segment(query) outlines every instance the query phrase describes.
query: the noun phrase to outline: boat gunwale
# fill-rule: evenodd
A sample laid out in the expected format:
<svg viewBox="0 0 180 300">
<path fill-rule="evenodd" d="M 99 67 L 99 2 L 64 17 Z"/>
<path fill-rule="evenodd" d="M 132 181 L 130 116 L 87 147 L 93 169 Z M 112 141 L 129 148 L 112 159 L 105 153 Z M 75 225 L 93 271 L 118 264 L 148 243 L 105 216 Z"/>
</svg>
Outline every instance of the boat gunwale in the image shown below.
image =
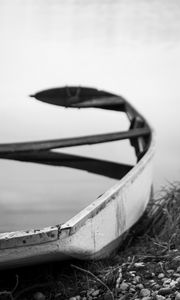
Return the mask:
<svg viewBox="0 0 180 300">
<path fill-rule="evenodd" d="M 68 221 L 61 225 L 61 230 L 65 230 L 70 229 L 70 234 L 75 232 L 78 228 L 82 226 L 82 223 L 85 223 L 86 220 L 94 216 L 95 215 L 104 208 L 107 204 L 115 199 L 116 199 L 116 194 L 119 194 L 120 190 L 124 189 L 135 180 L 138 175 L 138 174 L 142 172 L 149 161 L 153 158 L 155 151 L 155 136 L 154 131 L 152 131 L 152 135 L 151 142 L 150 146 L 148 150 L 145 154 L 131 170 L 121 179 L 114 185 L 102 194 L 99 198 L 95 199 L 92 203 L 82 210 Z"/>
</svg>

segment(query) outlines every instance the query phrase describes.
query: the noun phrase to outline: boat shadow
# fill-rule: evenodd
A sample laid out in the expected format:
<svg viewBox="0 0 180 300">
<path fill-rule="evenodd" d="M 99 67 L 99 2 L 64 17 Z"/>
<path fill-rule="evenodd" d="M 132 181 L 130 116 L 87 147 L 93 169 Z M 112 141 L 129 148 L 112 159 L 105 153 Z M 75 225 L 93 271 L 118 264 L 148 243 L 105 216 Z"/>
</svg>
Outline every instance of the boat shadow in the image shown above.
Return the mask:
<svg viewBox="0 0 180 300">
<path fill-rule="evenodd" d="M 66 167 L 86 171 L 94 174 L 103 176 L 108 177 L 114 179 L 120 179 L 126 175 L 132 168 L 134 166 L 130 165 L 121 163 L 117 163 L 109 161 L 92 158 L 71 154 L 63 153 L 52 151 L 33 151 L 29 152 L 24 152 L 19 155 L 18 153 L 6 154 L 5 156 L 1 155 L 0 157 L 3 158 L 13 160 L 40 164 L 61 167 Z"/>
</svg>

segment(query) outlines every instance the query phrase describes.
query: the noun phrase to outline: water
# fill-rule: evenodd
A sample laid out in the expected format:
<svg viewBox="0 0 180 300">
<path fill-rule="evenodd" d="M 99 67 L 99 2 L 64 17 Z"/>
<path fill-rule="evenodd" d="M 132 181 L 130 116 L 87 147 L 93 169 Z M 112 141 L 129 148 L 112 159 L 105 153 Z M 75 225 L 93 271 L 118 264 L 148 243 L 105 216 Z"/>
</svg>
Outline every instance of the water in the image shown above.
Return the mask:
<svg viewBox="0 0 180 300">
<path fill-rule="evenodd" d="M 120 121 L 120 115 L 114 112 L 99 112 L 92 109 L 84 113 L 69 111 L 38 102 L 27 96 L 37 91 L 51 87 L 69 85 L 82 85 L 95 87 L 122 95 L 126 98 L 151 122 L 157 133 L 157 151 L 155 165 L 154 180 L 156 189 L 168 181 L 179 180 L 180 170 L 179 154 L 180 150 L 179 130 L 180 92 L 179 86 L 180 70 L 180 4 L 178 0 L 126 0 L 116 1 L 104 0 L 98 1 L 76 0 L 27 0 L 0 0 L 0 36 L 1 40 L 0 55 L 0 130 L 1 142 L 20 141 L 71 136 L 87 133 L 115 131 L 119 128 L 126 129 L 128 125 L 126 120 Z M 116 179 L 111 179 L 77 170 L 5 161 L 1 161 L 0 188 L 0 217 L 1 231 L 37 226 L 41 226 L 63 222 L 84 207 L 114 183 Z M 99 158 L 130 163 L 134 161 L 132 154 L 126 155 L 127 142 L 95 146 L 90 148 L 84 146 L 79 149 L 68 149 L 69 153 L 79 153 Z"/>
</svg>

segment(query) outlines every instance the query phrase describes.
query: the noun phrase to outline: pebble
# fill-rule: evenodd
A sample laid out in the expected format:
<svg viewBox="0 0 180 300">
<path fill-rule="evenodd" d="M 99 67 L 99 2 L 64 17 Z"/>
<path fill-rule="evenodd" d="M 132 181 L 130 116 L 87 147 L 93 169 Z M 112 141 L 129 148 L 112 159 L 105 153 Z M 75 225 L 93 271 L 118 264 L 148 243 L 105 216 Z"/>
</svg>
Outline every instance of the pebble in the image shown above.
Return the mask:
<svg viewBox="0 0 180 300">
<path fill-rule="evenodd" d="M 135 289 L 136 285 L 132 284 L 131 285 L 130 287 L 134 289 Z"/>
<path fill-rule="evenodd" d="M 166 277 L 162 278 L 161 280 L 163 283 L 169 280 L 171 281 L 172 280 Z"/>
<path fill-rule="evenodd" d="M 176 279 L 176 283 L 180 283 L 180 277 L 179 277 L 177 278 Z"/>
<path fill-rule="evenodd" d="M 145 266 L 143 262 L 138 262 L 134 264 L 134 267 L 139 268 L 144 268 L 144 266 Z"/>
<path fill-rule="evenodd" d="M 129 271 L 129 274 L 133 277 L 135 277 L 135 273 L 134 275 L 135 271 Z"/>
<path fill-rule="evenodd" d="M 72 297 L 70 298 L 68 299 L 70 300 L 76 300 L 76 297 Z"/>
<path fill-rule="evenodd" d="M 173 274 L 174 272 L 174 270 L 172 269 L 170 269 L 168 270 L 167 271 L 168 274 Z"/>
<path fill-rule="evenodd" d="M 168 287 L 163 287 L 165 288 L 160 288 L 158 292 L 159 295 L 167 295 L 171 293 L 172 289 Z"/>
<path fill-rule="evenodd" d="M 143 289 L 144 288 L 143 284 L 139 283 L 141 284 L 138 284 L 135 286 L 139 289 Z"/>
<path fill-rule="evenodd" d="M 36 292 L 33 296 L 34 300 L 45 300 L 46 298 L 46 297 L 43 293 L 39 292 Z"/>
<path fill-rule="evenodd" d="M 145 288 L 141 289 L 140 294 L 141 297 L 145 297 L 150 296 L 150 290 L 148 289 L 143 289 Z"/>
<path fill-rule="evenodd" d="M 180 272 L 180 266 L 179 266 L 176 271 L 178 272 L 176 273 Z"/>
<path fill-rule="evenodd" d="M 142 300 L 151 300 L 153 298 L 149 296 L 145 296 L 147 297 L 143 297 Z"/>
<path fill-rule="evenodd" d="M 152 289 L 155 290 L 159 289 L 160 287 L 160 285 L 158 284 L 154 284 L 156 285 L 153 285 Z"/>
<path fill-rule="evenodd" d="M 175 287 L 178 282 L 177 280 L 179 280 L 180 283 L 180 278 L 179 278 L 175 281 L 176 280 L 171 280 L 171 281 L 169 285 L 171 288 Z"/>
<path fill-rule="evenodd" d="M 180 256 L 177 256 L 173 258 L 173 261 L 180 262 Z"/>
<path fill-rule="evenodd" d="M 159 273 L 158 276 L 159 279 L 161 279 L 165 277 L 166 276 L 162 273 Z"/>
<path fill-rule="evenodd" d="M 175 297 L 175 300 L 180 300 L 180 293 L 178 292 Z"/>
<path fill-rule="evenodd" d="M 124 282 L 123 281 L 120 285 L 120 289 L 123 291 L 127 290 L 129 288 L 129 284 Z"/>
<path fill-rule="evenodd" d="M 173 276 L 178 278 L 179 276 L 180 278 L 180 273 L 174 273 Z"/>
<path fill-rule="evenodd" d="M 155 299 L 158 300 L 164 300 L 166 298 L 164 296 L 160 295 L 156 295 Z M 178 300 L 178 299 L 177 298 L 177 300 Z"/>
<path fill-rule="evenodd" d="M 158 293 L 158 291 L 153 291 L 151 294 L 151 295 L 154 299 L 155 297 Z"/>
<path fill-rule="evenodd" d="M 92 294 L 95 290 L 96 289 L 91 288 L 93 289 L 89 289 L 87 292 L 87 294 L 88 296 Z"/>
<path fill-rule="evenodd" d="M 91 296 L 92 294 L 92 297 L 97 297 L 99 295 L 100 291 L 98 290 L 94 290 L 96 291 L 92 292 Z"/>
<path fill-rule="evenodd" d="M 150 281 L 149 279 L 149 284 L 152 286 L 156 284 L 154 280 L 152 278 Z"/>
<path fill-rule="evenodd" d="M 137 291 L 132 287 L 130 287 L 129 292 L 131 293 L 135 293 Z"/>
<path fill-rule="evenodd" d="M 133 280 L 137 283 L 139 283 L 141 281 L 141 277 L 137 275 L 138 276 L 135 276 Z"/>
</svg>

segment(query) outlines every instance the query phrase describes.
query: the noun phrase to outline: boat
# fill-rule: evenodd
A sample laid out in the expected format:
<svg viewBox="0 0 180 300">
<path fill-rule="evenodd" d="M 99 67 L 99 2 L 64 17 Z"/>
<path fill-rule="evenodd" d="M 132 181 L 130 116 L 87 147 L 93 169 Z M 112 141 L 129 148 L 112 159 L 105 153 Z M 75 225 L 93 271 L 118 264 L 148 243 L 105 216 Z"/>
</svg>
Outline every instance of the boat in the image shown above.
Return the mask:
<svg viewBox="0 0 180 300">
<path fill-rule="evenodd" d="M 150 199 L 152 190 L 153 180 L 153 159 L 155 151 L 155 144 L 154 131 L 144 117 L 126 100 L 122 97 L 112 93 L 88 87 L 64 86 L 66 87 L 54 88 L 38 92 L 31 96 L 40 101 L 54 105 L 70 108 L 79 109 L 97 108 L 98 109 L 111 110 L 125 113 L 129 121 L 129 130 L 109 133 L 51 140 L 0 144 L 0 158 L 11 160 L 26 161 L 43 164 L 60 165 L 84 170 L 118 179 L 117 183 L 92 202 L 92 203 L 69 220 L 62 224 L 55 225 L 45 228 L 24 230 L 12 232 L 0 233 L 0 268 L 13 267 L 51 261 L 72 259 L 72 258 L 84 260 L 97 260 L 105 258 L 109 256 L 118 249 L 131 227 L 137 222 L 144 212 Z M 120 140 L 128 139 L 135 152 L 136 157 L 136 161 L 135 165 L 127 165 L 58 152 L 54 152 L 51 150 L 83 145 L 91 145 Z"/>
</svg>

